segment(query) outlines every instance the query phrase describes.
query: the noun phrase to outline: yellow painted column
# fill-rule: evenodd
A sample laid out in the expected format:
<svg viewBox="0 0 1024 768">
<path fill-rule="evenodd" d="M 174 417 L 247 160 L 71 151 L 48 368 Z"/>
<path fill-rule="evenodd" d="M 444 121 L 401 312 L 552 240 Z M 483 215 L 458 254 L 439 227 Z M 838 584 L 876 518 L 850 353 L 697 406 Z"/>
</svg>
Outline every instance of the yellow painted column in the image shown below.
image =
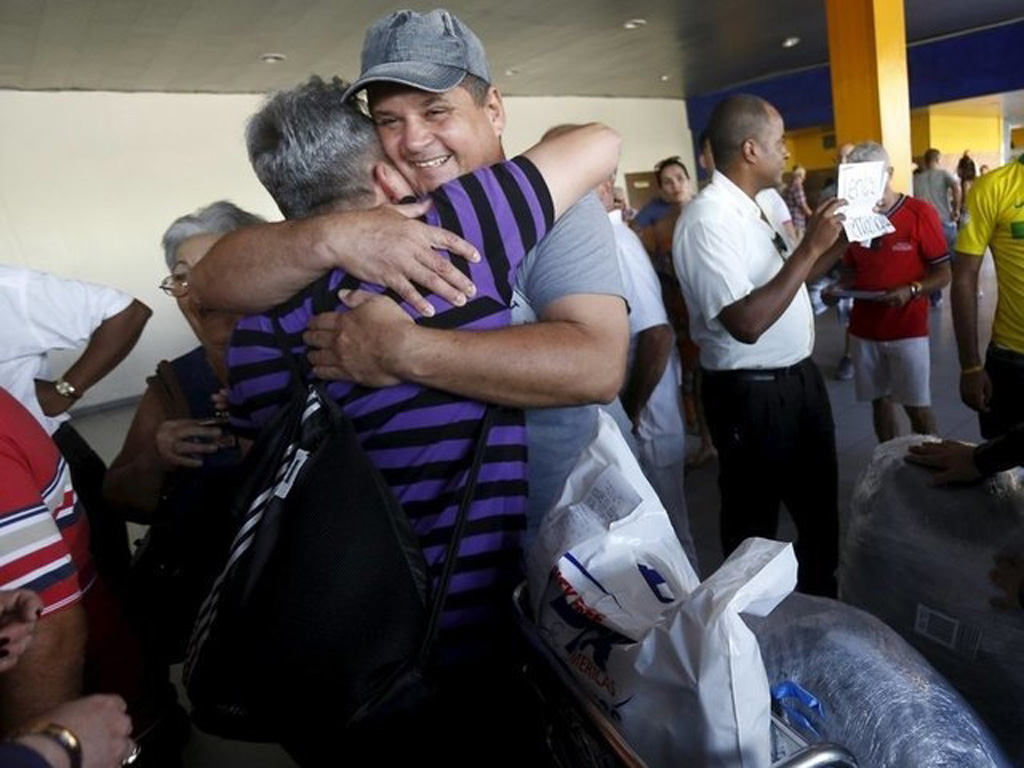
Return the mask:
<svg viewBox="0 0 1024 768">
<path fill-rule="evenodd" d="M 911 192 L 911 139 L 904 8 L 904 0 L 825 0 L 826 4 L 836 144 L 873 140 L 882 143 L 889 153 L 895 170 L 893 184 L 898 191 Z"/>
</svg>

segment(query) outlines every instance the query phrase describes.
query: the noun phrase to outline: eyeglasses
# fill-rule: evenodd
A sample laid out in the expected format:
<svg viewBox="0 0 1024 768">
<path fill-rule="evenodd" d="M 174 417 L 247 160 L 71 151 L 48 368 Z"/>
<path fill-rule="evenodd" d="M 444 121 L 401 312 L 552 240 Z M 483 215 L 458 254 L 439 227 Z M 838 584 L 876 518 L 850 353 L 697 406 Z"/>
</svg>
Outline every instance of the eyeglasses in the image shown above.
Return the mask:
<svg viewBox="0 0 1024 768">
<path fill-rule="evenodd" d="M 158 287 L 166 294 L 175 298 L 180 298 L 186 295 L 188 291 L 188 272 L 172 272 L 163 279 Z"/>
</svg>

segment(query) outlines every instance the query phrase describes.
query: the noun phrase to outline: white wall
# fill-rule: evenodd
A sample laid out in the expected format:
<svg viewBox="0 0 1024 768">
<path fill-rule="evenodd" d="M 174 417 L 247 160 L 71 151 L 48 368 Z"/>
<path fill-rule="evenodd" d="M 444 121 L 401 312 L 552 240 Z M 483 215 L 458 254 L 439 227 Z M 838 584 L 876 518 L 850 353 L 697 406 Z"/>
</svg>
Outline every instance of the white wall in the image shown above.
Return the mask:
<svg viewBox="0 0 1024 768">
<path fill-rule="evenodd" d="M 650 171 L 659 160 L 672 155 L 681 156 L 693 175 L 695 169 L 692 147 L 692 139 L 686 116 L 685 102 L 681 100 L 566 97 L 506 97 L 505 102 L 509 116 L 504 145 L 507 153 L 513 155 L 524 150 L 537 141 L 548 128 L 563 123 L 602 122 L 617 130 L 624 137 L 619 168 L 620 183 L 627 172 Z"/>
<path fill-rule="evenodd" d="M 139 394 L 157 362 L 191 348 L 195 342 L 173 302 L 155 287 L 167 271 L 158 241 L 172 219 L 222 197 L 273 220 L 280 214 L 249 169 L 243 142 L 244 122 L 262 100 L 256 95 L 136 94 L 93 92 L 0 92 L 0 261 L 110 285 L 129 292 L 155 311 L 138 346 L 125 362 L 85 397 L 82 408 Z M 531 145 L 552 124 L 600 120 L 617 129 L 625 137 L 620 172 L 648 170 L 662 157 L 679 153 L 693 166 L 684 102 L 672 100 L 508 97 L 509 126 L 505 136 L 505 150 L 513 155 Z M 61 354 L 54 362 L 59 373 L 74 356 Z"/>
<path fill-rule="evenodd" d="M 242 139 L 243 123 L 259 102 L 259 97 L 65 92 L 56 93 L 0 91 L 0 260 L 72 277 L 110 285 L 132 294 L 153 309 L 153 315 L 135 352 L 81 401 L 81 407 L 140 394 L 158 359 L 173 357 L 196 343 L 174 303 L 156 288 L 167 271 L 160 246 L 161 235 L 175 217 L 220 198 L 228 198 L 243 207 L 276 218 L 276 208 L 250 171 Z M 58 373 L 72 356 L 61 354 L 54 361 Z"/>
</svg>

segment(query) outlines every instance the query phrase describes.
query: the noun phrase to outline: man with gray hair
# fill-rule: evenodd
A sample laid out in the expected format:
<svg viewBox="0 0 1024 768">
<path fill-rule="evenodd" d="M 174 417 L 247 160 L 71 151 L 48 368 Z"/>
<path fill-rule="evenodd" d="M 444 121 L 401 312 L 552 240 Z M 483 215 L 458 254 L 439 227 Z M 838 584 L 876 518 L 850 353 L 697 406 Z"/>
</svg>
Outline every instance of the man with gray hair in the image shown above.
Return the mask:
<svg viewBox="0 0 1024 768">
<path fill-rule="evenodd" d="M 855 146 L 849 157 L 849 163 L 880 161 L 885 164 L 886 182 L 880 205 L 883 213 L 896 230 L 866 243 L 850 243 L 844 255 L 839 287 L 873 293 L 871 298 L 855 298 L 849 324 L 856 393 L 859 400 L 872 402 L 874 430 L 880 443 L 899 435 L 894 403 L 902 404 L 914 433 L 935 435 L 936 423 L 930 406 L 929 295 L 950 283 L 950 256 L 937 214 L 930 204 L 896 192 L 891 186 L 892 169 L 887 151 L 877 142 L 863 142 Z"/>
<path fill-rule="evenodd" d="M 485 738 L 517 724 L 494 719 L 479 703 L 485 695 L 514 702 L 519 690 L 510 597 L 522 574 L 521 539 L 526 523 L 526 455 L 522 411 L 498 407 L 493 428 L 486 434 L 479 480 L 467 510 L 464 535 L 455 556 L 453 578 L 441 617 L 435 669 L 439 695 L 438 704 L 402 728 L 408 740 L 394 740 L 394 734 L 344 732 L 344 738 L 368 745 L 378 759 L 403 756 L 409 750 L 445 758 L 446 764 L 468 764 L 478 757 L 444 741 L 444 726 L 455 720 Z M 509 324 L 515 276 L 526 253 L 570 206 L 614 169 L 618 156 L 618 135 L 603 126 L 586 124 L 541 142 L 523 155 L 446 181 L 433 190 L 426 221 L 461 230 L 484 258 L 467 271 L 480 290 L 465 306 L 454 306 L 434 295 L 426 297 L 436 313 L 416 322 L 430 333 L 487 334 Z M 410 382 L 382 382 L 374 389 L 341 380 L 328 383 L 327 392 L 349 416 L 370 461 L 378 467 L 417 534 L 432 577 L 436 578 L 447 559 L 455 515 L 486 406 L 476 399 Z M 326 212 L 359 210 L 410 194 L 411 186 L 382 152 L 373 121 L 341 98 L 348 84 L 314 79 L 298 88 L 273 96 L 249 123 L 247 136 L 252 167 L 287 216 L 307 217 Z M 290 397 L 294 366 L 283 349 L 304 357 L 311 332 L 304 332 L 315 308 L 343 318 L 369 303 L 392 303 L 412 325 L 413 308 L 383 296 L 383 287 L 362 282 L 336 268 L 276 308 L 241 319 L 228 352 L 233 427 L 243 437 L 255 437 Z M 304 764 L 323 765 L 322 741 L 307 733 L 304 738 L 288 739 L 288 750 Z M 302 693 L 315 718 L 331 712 L 332 690 Z"/>
<path fill-rule="evenodd" d="M 417 325 L 392 302 L 374 297 L 347 314 L 330 313 L 313 319 L 307 338 L 316 375 L 374 386 L 406 381 L 493 403 L 526 408 L 530 446 L 530 514 L 527 543 L 559 495 L 567 475 L 596 428 L 597 403 L 613 400 L 622 383 L 628 339 L 628 326 L 610 224 L 597 198 L 590 194 L 571 209 L 526 257 L 515 279 L 512 327 L 484 331 L 438 330 Z M 506 117 L 501 95 L 492 84 L 483 47 L 474 33 L 446 10 L 428 12 L 398 11 L 373 23 L 364 41 L 361 78 L 346 91 L 347 99 L 366 89 L 368 107 L 387 157 L 420 196 L 463 174 L 503 160 L 502 136 Z M 354 250 L 371 263 L 384 251 L 410 243 L 420 248 L 420 232 L 396 232 L 393 213 L 378 210 L 327 214 L 307 220 L 252 229 L 223 238 L 193 275 L 205 302 L 257 312 L 282 301 L 332 267 L 342 265 L 361 277 L 392 285 L 352 264 Z M 401 295 L 427 310 L 418 291 Z M 426 288 L 436 292 L 435 284 L 413 277 Z M 430 245 L 447 242 L 432 234 Z"/>
</svg>

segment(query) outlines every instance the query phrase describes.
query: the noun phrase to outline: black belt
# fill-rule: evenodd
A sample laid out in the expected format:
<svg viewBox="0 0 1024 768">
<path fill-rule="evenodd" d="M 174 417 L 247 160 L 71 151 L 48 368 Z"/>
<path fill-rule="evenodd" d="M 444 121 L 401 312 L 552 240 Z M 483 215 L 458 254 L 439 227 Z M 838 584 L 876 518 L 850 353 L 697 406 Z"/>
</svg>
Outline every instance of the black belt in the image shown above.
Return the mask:
<svg viewBox="0 0 1024 768">
<path fill-rule="evenodd" d="M 790 376 L 797 375 L 810 364 L 810 358 L 806 358 L 800 362 L 790 366 L 778 368 L 766 368 L 719 370 L 702 369 L 703 376 L 709 379 L 724 381 L 735 380 L 758 381 L 775 381 Z"/>
<path fill-rule="evenodd" d="M 1016 366 L 1020 366 L 1024 365 L 1024 354 L 1022 354 L 1004 347 L 1000 347 L 991 343 L 986 351 L 988 355 L 1006 363 Z"/>
</svg>

